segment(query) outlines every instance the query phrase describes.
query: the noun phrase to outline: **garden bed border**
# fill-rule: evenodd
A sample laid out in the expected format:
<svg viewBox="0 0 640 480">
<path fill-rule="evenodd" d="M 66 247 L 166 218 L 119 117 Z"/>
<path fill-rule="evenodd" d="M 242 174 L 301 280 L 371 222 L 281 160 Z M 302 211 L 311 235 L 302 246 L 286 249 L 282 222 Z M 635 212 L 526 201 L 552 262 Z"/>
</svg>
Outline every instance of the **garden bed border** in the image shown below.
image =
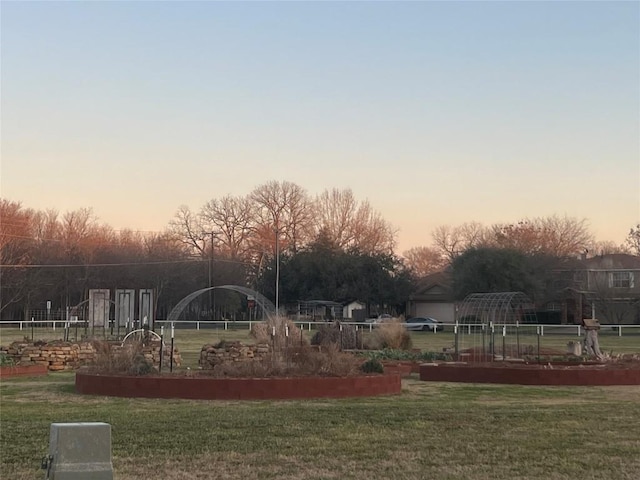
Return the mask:
<svg viewBox="0 0 640 480">
<path fill-rule="evenodd" d="M 241 400 L 335 398 L 360 397 L 401 394 L 401 376 L 397 374 L 365 375 L 346 377 L 278 377 L 256 378 L 219 378 L 196 374 L 192 376 L 133 376 L 96 374 L 85 372 L 76 372 L 75 387 L 77 392 L 83 394 L 126 397 L 163 398 L 176 398 L 202 400 Z"/>
<path fill-rule="evenodd" d="M 475 383 L 535 385 L 605 386 L 618 385 L 640 385 L 640 368 L 612 368 L 606 365 L 598 366 L 591 364 L 569 366 L 556 364 L 502 365 L 485 366 L 477 364 L 448 364 L 426 363 L 420 365 L 420 380 L 425 381 Z"/>
<path fill-rule="evenodd" d="M 27 376 L 40 376 L 48 374 L 48 365 L 36 364 L 34 365 L 18 365 L 0 366 L 0 378 L 7 378 Z"/>
</svg>

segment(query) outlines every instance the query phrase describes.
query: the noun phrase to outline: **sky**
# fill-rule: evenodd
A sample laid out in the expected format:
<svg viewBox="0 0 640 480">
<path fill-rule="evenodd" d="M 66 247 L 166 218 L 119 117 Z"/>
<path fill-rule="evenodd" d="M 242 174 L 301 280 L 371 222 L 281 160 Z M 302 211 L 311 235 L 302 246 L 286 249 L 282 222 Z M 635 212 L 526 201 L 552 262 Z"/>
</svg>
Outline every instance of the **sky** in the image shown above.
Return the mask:
<svg viewBox="0 0 640 480">
<path fill-rule="evenodd" d="M 100 221 L 117 228 L 162 232 L 182 204 L 196 211 L 211 199 L 250 193 L 255 187 L 274 180 L 294 182 L 313 196 L 327 189 L 351 189 L 358 201 L 366 201 L 398 230 L 398 252 L 431 244 L 431 233 L 437 226 L 477 222 L 488 224 L 555 215 L 586 219 L 596 238 L 621 243 L 640 218 L 640 2 L 517 1 L 307 2 L 122 1 L 16 2 L 3 0 L 0 5 L 1 74 L 1 128 L 0 195 L 30 208 L 67 211 L 90 206 Z"/>
</svg>

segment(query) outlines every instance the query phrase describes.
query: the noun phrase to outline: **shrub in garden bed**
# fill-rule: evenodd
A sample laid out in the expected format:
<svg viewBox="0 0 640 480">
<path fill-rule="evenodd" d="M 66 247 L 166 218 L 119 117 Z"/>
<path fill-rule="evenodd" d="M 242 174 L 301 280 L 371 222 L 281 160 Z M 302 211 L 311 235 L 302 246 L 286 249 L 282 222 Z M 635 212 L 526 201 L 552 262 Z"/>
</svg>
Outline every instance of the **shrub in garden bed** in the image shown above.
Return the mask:
<svg viewBox="0 0 640 480">
<path fill-rule="evenodd" d="M 397 361 L 430 362 L 431 361 L 452 361 L 453 357 L 449 354 L 437 352 L 420 352 L 392 349 L 382 349 L 382 350 L 371 352 L 365 352 L 361 354 L 370 359 Z"/>
</svg>

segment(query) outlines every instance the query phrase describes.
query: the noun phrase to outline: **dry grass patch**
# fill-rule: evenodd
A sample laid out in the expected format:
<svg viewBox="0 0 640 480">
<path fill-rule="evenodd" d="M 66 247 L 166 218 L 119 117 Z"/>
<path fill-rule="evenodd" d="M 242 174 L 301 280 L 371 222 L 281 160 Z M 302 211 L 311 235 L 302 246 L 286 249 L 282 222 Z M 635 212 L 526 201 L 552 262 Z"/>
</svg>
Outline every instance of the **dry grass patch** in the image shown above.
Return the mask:
<svg viewBox="0 0 640 480">
<path fill-rule="evenodd" d="M 393 321 L 385 322 L 377 325 L 368 343 L 368 348 L 374 350 L 386 349 L 409 350 L 412 348 L 412 339 L 403 322 L 395 318 Z"/>
</svg>

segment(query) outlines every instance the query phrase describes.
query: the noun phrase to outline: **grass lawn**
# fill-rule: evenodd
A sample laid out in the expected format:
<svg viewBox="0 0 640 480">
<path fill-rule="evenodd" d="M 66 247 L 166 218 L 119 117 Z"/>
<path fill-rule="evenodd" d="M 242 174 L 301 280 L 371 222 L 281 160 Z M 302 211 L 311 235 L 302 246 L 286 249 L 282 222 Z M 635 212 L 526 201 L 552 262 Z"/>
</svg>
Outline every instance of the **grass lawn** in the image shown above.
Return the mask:
<svg viewBox="0 0 640 480">
<path fill-rule="evenodd" d="M 250 336 L 247 324 L 234 324 L 230 322 L 228 331 L 222 328 L 182 329 L 175 329 L 174 343 L 183 358 L 183 366 L 197 368 L 200 351 L 203 345 L 209 343 L 216 343 L 222 340 L 238 340 L 247 343 L 255 343 Z M 616 354 L 623 353 L 640 353 L 640 335 L 626 333 L 621 337 L 610 329 L 600 332 L 600 345 L 603 352 Z M 414 348 L 425 351 L 442 352 L 444 348 L 453 348 L 456 338 L 451 330 L 441 332 L 410 332 Z M 551 329 L 545 335 L 540 337 L 540 348 L 552 348 L 562 352 L 566 351 L 568 341 L 581 341 L 574 330 L 567 329 L 557 334 Z M 535 327 L 523 326 L 517 338 L 514 331 L 509 331 L 506 338 L 506 343 L 515 345 L 518 339 L 523 350 L 526 345 L 537 346 L 538 337 L 535 333 Z M 27 328 L 21 331 L 16 328 L 1 328 L 0 333 L 0 345 L 7 345 L 13 341 L 31 337 L 31 330 Z M 459 335 L 459 349 L 463 349 L 482 346 L 482 335 L 478 332 L 465 332 Z M 35 329 L 34 338 L 46 340 L 61 339 L 64 332 L 59 328 L 55 331 L 49 328 Z M 496 350 L 502 347 L 501 332 L 495 331 Z M 309 331 L 306 324 L 304 333 L 309 339 L 314 334 L 314 330 Z M 371 334 L 367 326 L 364 330 L 365 337 Z M 488 336 L 485 336 L 485 345 L 488 349 Z M 165 329 L 165 336 L 169 337 L 169 330 Z M 169 345 L 170 339 L 165 337 L 165 343 Z"/>
<path fill-rule="evenodd" d="M 403 381 L 403 394 L 396 396 L 347 400 L 228 402 L 136 399 L 82 396 L 74 393 L 73 373 L 58 373 L 39 378 L 2 380 L 0 387 L 0 478 L 15 480 L 43 478 L 38 464 L 48 448 L 50 423 L 57 422 L 102 421 L 112 424 L 112 453 L 115 476 L 118 480 L 157 478 L 168 479 L 366 479 L 583 480 L 596 479 L 637 480 L 640 469 L 640 387 L 538 387 L 428 383 L 412 378 Z"/>
</svg>

